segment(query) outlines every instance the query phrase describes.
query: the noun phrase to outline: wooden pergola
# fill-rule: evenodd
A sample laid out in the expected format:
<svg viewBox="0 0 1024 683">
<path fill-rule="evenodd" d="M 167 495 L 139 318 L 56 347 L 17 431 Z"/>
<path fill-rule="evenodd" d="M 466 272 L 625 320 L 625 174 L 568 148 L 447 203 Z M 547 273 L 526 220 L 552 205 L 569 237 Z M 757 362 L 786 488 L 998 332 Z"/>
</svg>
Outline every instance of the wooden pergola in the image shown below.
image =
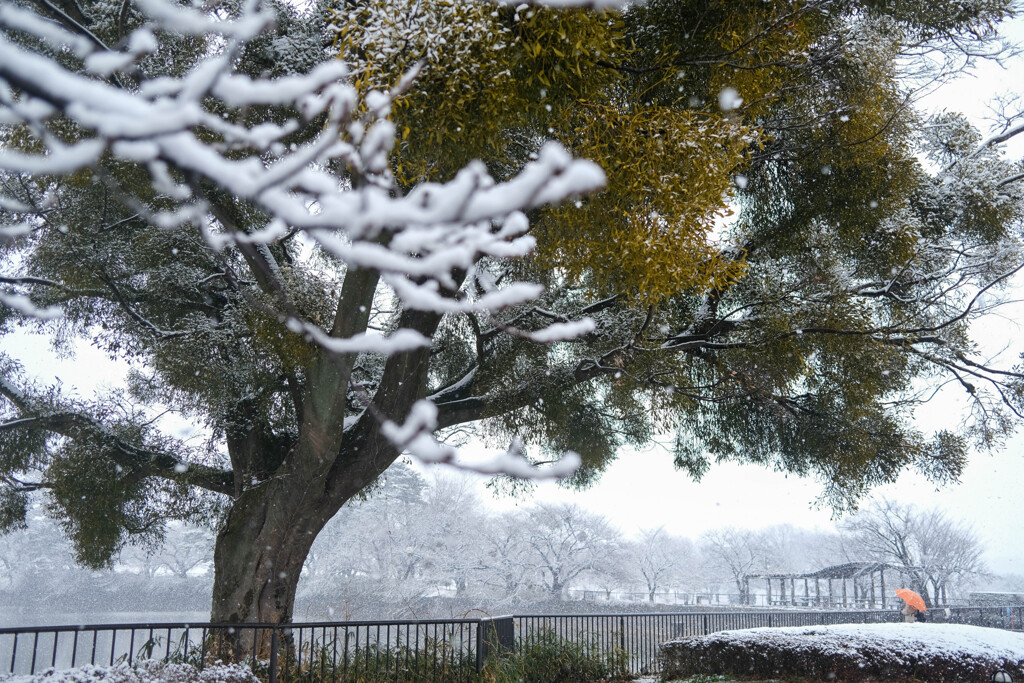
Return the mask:
<svg viewBox="0 0 1024 683">
<path fill-rule="evenodd" d="M 879 562 L 853 562 L 824 568 L 813 572 L 748 575 L 744 577 L 745 593 L 750 598 L 750 579 L 765 580 L 767 588 L 767 604 L 772 605 L 783 605 L 817 607 L 865 607 L 872 609 L 879 607 L 883 609 L 893 602 L 888 597 L 886 586 L 886 571 L 901 571 L 901 567 Z M 779 590 L 773 594 L 773 581 Z M 802 584 L 802 595 L 799 590 Z"/>
</svg>

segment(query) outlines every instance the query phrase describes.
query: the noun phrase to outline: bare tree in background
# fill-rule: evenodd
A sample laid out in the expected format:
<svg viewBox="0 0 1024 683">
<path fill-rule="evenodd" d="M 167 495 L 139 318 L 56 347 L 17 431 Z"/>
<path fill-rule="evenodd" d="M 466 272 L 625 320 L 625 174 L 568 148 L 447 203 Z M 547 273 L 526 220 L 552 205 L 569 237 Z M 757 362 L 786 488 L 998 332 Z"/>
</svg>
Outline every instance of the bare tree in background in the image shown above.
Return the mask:
<svg viewBox="0 0 1024 683">
<path fill-rule="evenodd" d="M 975 530 L 971 525 L 949 519 L 938 508 L 922 513 L 920 545 L 923 565 L 933 590 L 933 596 L 936 604 L 947 604 L 949 591 L 955 586 L 987 575 L 988 571 L 982 558 L 983 552 Z"/>
<path fill-rule="evenodd" d="M 204 565 L 208 565 L 212 568 L 213 556 L 212 547 L 215 536 L 209 529 L 176 523 L 168 525 L 164 542 L 158 547 L 133 546 L 122 552 L 120 560 L 122 564 L 138 566 L 149 578 L 155 577 L 162 569 L 180 579 L 189 578 L 189 573 L 197 570 Z"/>
<path fill-rule="evenodd" d="M 906 505 L 890 500 L 882 500 L 871 505 L 842 523 L 840 528 L 848 537 L 852 546 L 862 557 L 897 565 L 907 577 L 913 590 L 921 595 L 929 607 L 946 601 L 951 584 L 984 575 L 986 571 L 982 558 L 982 548 L 976 533 L 971 526 L 951 519 L 939 509 L 923 511 L 912 505 Z"/>
<path fill-rule="evenodd" d="M 434 576 L 441 582 L 454 584 L 456 595 L 464 595 L 467 591 L 476 561 L 477 550 L 481 542 L 481 531 L 478 525 L 480 503 L 473 492 L 471 483 L 467 479 L 453 476 L 437 477 L 424 493 L 425 517 L 428 539 L 424 562 Z"/>
<path fill-rule="evenodd" d="M 630 545 L 630 558 L 631 566 L 645 584 L 649 601 L 654 602 L 656 591 L 678 580 L 684 568 L 693 562 L 694 554 L 692 544 L 689 540 L 670 535 L 665 531 L 664 527 L 642 530 L 638 541 Z"/>
<path fill-rule="evenodd" d="M 773 571 L 788 572 L 803 572 L 812 571 L 847 561 L 842 552 L 838 532 L 831 531 L 802 529 L 789 524 L 782 524 L 763 529 L 765 552 L 772 557 Z"/>
<path fill-rule="evenodd" d="M 503 512 L 486 521 L 486 531 L 482 535 L 481 544 L 473 573 L 485 589 L 489 591 L 499 603 L 511 603 L 520 600 L 530 585 L 530 579 L 533 569 L 529 555 L 531 551 L 529 544 L 530 531 L 524 524 L 524 512 Z"/>
<path fill-rule="evenodd" d="M 745 579 L 747 575 L 772 571 L 777 568 L 778 559 L 773 551 L 773 545 L 765 533 L 736 527 L 727 527 L 706 532 L 701 539 L 701 548 L 710 570 L 728 577 L 736 587 L 740 597 L 740 602 L 744 604 L 749 601 L 749 594 Z"/>
<path fill-rule="evenodd" d="M 527 513 L 527 520 L 530 532 L 528 543 L 531 550 L 530 559 L 544 588 L 555 598 L 561 598 L 571 582 L 591 571 L 598 570 L 605 558 L 616 549 L 618 532 L 614 530 L 605 518 L 585 511 L 578 506 L 566 504 L 558 505 L 538 504 Z"/>
<path fill-rule="evenodd" d="M 56 523 L 40 515 L 30 515 L 24 527 L 15 532 L 0 536 L 0 587 L 9 588 L 32 587 L 36 590 L 53 592 L 69 570 L 75 566 L 74 559 L 69 546 L 64 540 Z"/>
</svg>

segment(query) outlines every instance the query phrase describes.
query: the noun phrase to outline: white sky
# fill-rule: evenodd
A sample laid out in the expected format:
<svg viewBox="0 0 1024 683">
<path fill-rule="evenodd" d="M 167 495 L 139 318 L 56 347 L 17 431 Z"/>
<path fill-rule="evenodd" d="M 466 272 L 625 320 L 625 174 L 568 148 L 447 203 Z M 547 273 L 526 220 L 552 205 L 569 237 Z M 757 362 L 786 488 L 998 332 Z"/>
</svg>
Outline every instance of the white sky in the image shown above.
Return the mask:
<svg viewBox="0 0 1024 683">
<path fill-rule="evenodd" d="M 585 492 L 570 492 L 551 484 L 541 484 L 533 496 L 523 499 L 494 498 L 486 492 L 481 496 L 497 509 L 536 502 L 571 501 L 607 517 L 627 535 L 642 529 L 663 526 L 672 533 L 694 538 L 709 529 L 727 525 L 755 528 L 786 523 L 805 528 L 831 528 L 832 510 L 814 506 L 822 488 L 819 483 L 755 467 L 733 464 L 715 465 L 699 484 L 673 469 L 671 454 L 656 446 L 640 451 L 624 450 L 599 483 Z M 1017 436 L 1002 450 L 992 455 L 974 455 L 960 483 L 937 491 L 917 474 L 905 473 L 895 484 L 877 489 L 874 495 L 894 497 L 926 507 L 938 506 L 955 518 L 972 523 L 985 543 L 989 568 L 996 573 L 1024 573 L 1024 457 L 1024 436 Z M 99 383 L 116 382 L 122 373 L 103 353 L 91 347 L 80 348 L 74 359 L 59 359 L 50 351 L 46 338 L 19 332 L 3 338 L 4 348 L 15 358 L 32 362 L 28 372 L 45 382 L 59 376 L 66 388 L 77 387 L 87 396 Z M 986 114 L 985 105 L 993 92 L 1023 89 L 1024 60 L 1018 60 L 1015 68 L 1005 70 L 991 64 L 977 68 L 975 77 L 963 78 L 929 99 L 931 107 L 962 111 L 977 122 Z M 1008 308 L 1004 318 L 989 321 L 981 332 L 987 351 L 1011 360 L 1024 350 L 1024 340 L 1018 320 L 1024 321 L 1024 305 Z M 922 429 L 958 424 L 960 416 L 953 391 L 947 399 L 924 408 L 918 415 Z M 1024 45 L 1024 20 L 1016 20 L 1006 33 Z M 1024 152 L 1024 140 L 1014 150 L 1016 154 Z"/>
</svg>

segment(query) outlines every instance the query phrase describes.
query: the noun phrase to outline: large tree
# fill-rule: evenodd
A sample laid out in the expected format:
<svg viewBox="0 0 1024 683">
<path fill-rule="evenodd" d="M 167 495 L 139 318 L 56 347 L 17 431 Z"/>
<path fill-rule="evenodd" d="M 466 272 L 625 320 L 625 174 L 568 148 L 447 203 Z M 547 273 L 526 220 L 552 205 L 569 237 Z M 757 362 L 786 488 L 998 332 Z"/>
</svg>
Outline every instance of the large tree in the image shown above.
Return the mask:
<svg viewBox="0 0 1024 683">
<path fill-rule="evenodd" d="M 454 450 L 433 437 L 469 425 L 510 452 L 477 468 L 527 476 L 536 471 L 513 456 L 545 460 L 571 449 L 583 456 L 570 484 L 585 485 L 614 458 L 619 446 L 675 431 L 677 464 L 698 477 L 715 458 L 744 460 L 822 478 L 827 498 L 840 509 L 910 465 L 941 481 L 957 477 L 971 436 L 995 444 L 1020 414 L 1020 373 L 984 365 L 968 335 L 981 304 L 1020 268 L 1018 167 L 1001 158 L 998 147 L 1016 128 L 985 141 L 956 115 L 922 121 L 911 106 L 920 81 L 945 77 L 942 59 L 994 50 L 993 26 L 1011 13 L 1008 0 L 942 2 L 653 0 L 603 12 L 466 2 L 267 3 L 260 11 L 226 0 L 203 12 L 153 1 L 21 0 L 0 7 L 0 245 L 3 329 L 36 324 L 67 349 L 84 337 L 132 367 L 127 388 L 117 396 L 76 397 L 32 382 L 15 359 L 0 355 L 0 526 L 19 525 L 28 493 L 41 489 L 86 564 L 103 565 L 131 538 L 159 535 L 168 518 L 216 522 L 214 620 L 290 620 L 298 577 L 313 540 L 335 512 L 374 481 L 405 450 L 432 461 L 452 461 Z M 952 378 L 968 391 L 973 411 L 967 431 L 920 435 L 910 420 L 921 390 Z M 156 416 L 169 409 L 204 428 L 203 445 L 173 437 Z M 603 183 L 596 166 L 570 160 L 563 147 L 607 170 L 607 190 L 555 207 L 548 206 Z"/>
<path fill-rule="evenodd" d="M 342 63 L 324 54 L 323 36 L 289 8 L 225 8 L 209 14 L 156 1 L 116 10 L 106 4 L 49 6 L 50 20 L 11 3 L 1 8 L 0 77 L 4 83 L 4 283 L 4 325 L 10 327 L 62 308 L 58 333 L 91 337 L 117 358 L 140 360 L 123 395 L 84 400 L 31 384 L 12 358 L 0 360 L 4 418 L 0 451 L 4 529 L 21 524 L 29 491 L 43 489 L 83 562 L 102 566 L 128 539 L 161 534 L 166 520 L 219 516 L 212 615 L 217 622 L 290 620 L 297 581 L 311 544 L 333 513 L 377 479 L 406 447 L 429 459 L 448 460 L 451 452 L 429 437 L 437 419 L 425 397 L 439 378 L 430 372 L 431 342 L 445 313 L 490 315 L 535 298 L 540 288 L 512 276 L 480 293 L 465 288 L 481 279 L 475 263 L 484 257 L 515 259 L 531 249 L 524 212 L 603 183 L 601 170 L 551 145 L 505 181 L 497 184 L 478 162 L 445 183 L 396 188 L 388 161 L 396 128 L 385 118 L 400 87 L 359 100 Z M 199 446 L 162 433 L 148 407 L 178 411 L 209 429 L 208 443 Z M 510 452 L 487 468 L 530 475 L 536 471 Z M 554 325 L 540 333 L 537 343 L 579 333 Z M 120 53 L 105 48 L 124 40 Z"/>
</svg>

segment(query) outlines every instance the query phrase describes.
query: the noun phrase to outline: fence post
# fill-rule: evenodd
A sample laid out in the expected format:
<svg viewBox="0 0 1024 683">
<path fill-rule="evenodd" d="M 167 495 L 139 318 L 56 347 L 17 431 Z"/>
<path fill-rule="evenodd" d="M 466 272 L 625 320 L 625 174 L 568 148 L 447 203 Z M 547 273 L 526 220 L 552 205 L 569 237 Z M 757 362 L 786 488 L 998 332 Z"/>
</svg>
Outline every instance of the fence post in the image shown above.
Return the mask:
<svg viewBox="0 0 1024 683">
<path fill-rule="evenodd" d="M 481 671 L 487 658 L 492 654 L 513 651 L 515 642 L 515 633 L 513 616 L 509 615 L 487 619 L 477 621 L 477 659 L 476 664 L 477 672 Z"/>
<path fill-rule="evenodd" d="M 626 645 L 625 622 L 624 617 L 620 616 L 619 620 L 620 632 L 620 648 L 624 653 L 626 650 Z"/>
<path fill-rule="evenodd" d="M 279 639 L 278 631 L 272 628 L 270 650 L 269 677 L 269 683 L 277 683 L 277 667 L 278 661 Z"/>
<path fill-rule="evenodd" d="M 709 631 L 708 619 L 708 615 L 704 613 L 703 618 L 703 631 L 704 635 L 708 635 Z"/>
</svg>

